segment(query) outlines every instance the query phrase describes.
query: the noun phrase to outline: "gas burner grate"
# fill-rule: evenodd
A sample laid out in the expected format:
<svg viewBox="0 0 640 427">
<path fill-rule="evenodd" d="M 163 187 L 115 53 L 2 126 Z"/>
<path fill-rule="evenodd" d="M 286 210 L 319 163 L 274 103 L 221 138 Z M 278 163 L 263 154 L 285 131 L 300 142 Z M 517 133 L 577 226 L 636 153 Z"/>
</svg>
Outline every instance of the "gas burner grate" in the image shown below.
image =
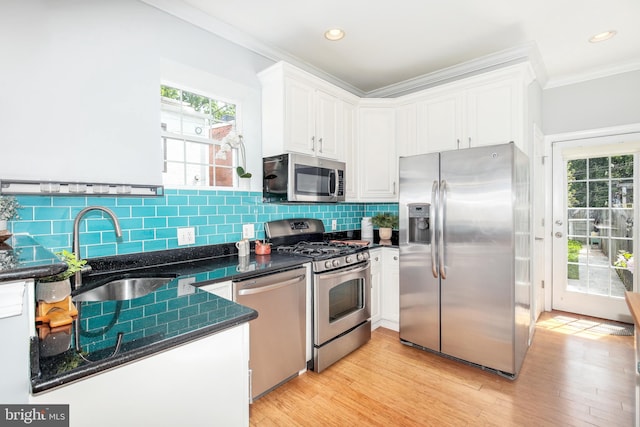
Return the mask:
<svg viewBox="0 0 640 427">
<path fill-rule="evenodd" d="M 276 248 L 278 252 L 290 253 L 312 257 L 350 254 L 360 248 L 358 245 L 354 245 L 336 242 L 312 242 L 302 241 L 292 245 L 283 245 Z"/>
</svg>

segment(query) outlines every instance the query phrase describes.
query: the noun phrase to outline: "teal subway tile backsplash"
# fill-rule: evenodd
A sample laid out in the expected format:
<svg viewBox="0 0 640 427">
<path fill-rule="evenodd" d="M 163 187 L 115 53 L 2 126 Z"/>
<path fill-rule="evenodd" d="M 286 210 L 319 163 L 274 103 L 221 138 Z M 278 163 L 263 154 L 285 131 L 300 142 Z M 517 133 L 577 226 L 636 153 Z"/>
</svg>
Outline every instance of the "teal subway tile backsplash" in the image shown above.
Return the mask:
<svg viewBox="0 0 640 427">
<path fill-rule="evenodd" d="M 19 219 L 8 222 L 13 233 L 28 233 L 53 252 L 71 248 L 73 221 L 80 210 L 88 206 L 104 206 L 112 209 L 118 217 L 123 233 L 122 237 L 116 238 L 111 220 L 100 211 L 89 212 L 81 221 L 81 255 L 86 258 L 177 248 L 177 229 L 181 227 L 194 227 L 196 232 L 196 245 L 229 243 L 239 240 L 242 234 L 242 223 L 254 223 L 256 239 L 264 238 L 264 222 L 295 217 L 308 217 L 322 220 L 327 231 L 331 231 L 331 221 L 337 219 L 337 231 L 360 229 L 361 217 L 383 212 L 398 213 L 398 204 L 392 203 L 291 204 L 287 205 L 263 204 L 261 192 L 238 191 L 165 189 L 165 196 L 145 198 L 133 197 L 105 197 L 19 196 L 18 201 L 22 206 Z"/>
</svg>

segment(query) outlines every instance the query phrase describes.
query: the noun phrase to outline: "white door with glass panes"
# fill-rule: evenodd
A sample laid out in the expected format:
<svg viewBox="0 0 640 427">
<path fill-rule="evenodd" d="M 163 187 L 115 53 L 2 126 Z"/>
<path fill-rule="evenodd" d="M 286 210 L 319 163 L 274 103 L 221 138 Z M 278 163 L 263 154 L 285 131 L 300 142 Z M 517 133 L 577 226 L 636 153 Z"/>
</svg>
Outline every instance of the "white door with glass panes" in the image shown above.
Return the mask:
<svg viewBox="0 0 640 427">
<path fill-rule="evenodd" d="M 635 290 L 634 255 L 637 244 L 636 224 L 638 219 L 638 213 L 635 205 L 640 156 L 640 134 L 623 136 L 594 138 L 584 140 L 553 143 L 553 292 L 552 305 L 553 309 L 614 320 L 631 321 L 625 299 L 625 291 Z"/>
</svg>

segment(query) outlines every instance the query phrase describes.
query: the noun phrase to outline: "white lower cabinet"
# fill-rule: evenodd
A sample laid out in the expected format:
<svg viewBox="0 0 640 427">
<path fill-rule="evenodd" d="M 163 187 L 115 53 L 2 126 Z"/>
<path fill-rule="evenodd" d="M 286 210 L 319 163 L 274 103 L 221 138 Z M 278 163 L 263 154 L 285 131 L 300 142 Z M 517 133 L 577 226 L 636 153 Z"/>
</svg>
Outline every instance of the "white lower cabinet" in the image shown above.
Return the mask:
<svg viewBox="0 0 640 427">
<path fill-rule="evenodd" d="M 372 330 L 380 326 L 396 331 L 400 330 L 399 329 L 399 252 L 397 248 L 377 248 L 370 251 L 371 267 L 371 284 L 372 288 L 371 307 Z"/>
<path fill-rule="evenodd" d="M 371 315 L 372 329 L 378 328 L 380 321 L 380 295 L 382 280 L 382 248 L 370 250 L 371 274 Z"/>
<path fill-rule="evenodd" d="M 382 255 L 382 268 L 383 272 L 382 276 L 381 299 L 381 326 L 391 329 L 395 331 L 399 331 L 399 248 L 383 248 Z"/>
<path fill-rule="evenodd" d="M 249 324 L 245 323 L 198 340 L 113 369 L 50 391 L 31 396 L 30 404 L 70 404 L 70 426 L 77 427 L 147 426 L 249 426 L 249 382 L 248 373 L 249 351 Z"/>
<path fill-rule="evenodd" d="M 31 307 L 35 298 L 34 280 L 23 280 L 12 282 L 0 282 L 0 335 L 3 339 L 2 352 L 2 364 L 0 364 L 0 401 L 4 404 L 22 404 L 26 402 L 28 390 L 30 386 L 28 377 L 30 356 L 28 335 L 35 334 L 35 326 L 28 321 L 34 313 Z"/>
</svg>

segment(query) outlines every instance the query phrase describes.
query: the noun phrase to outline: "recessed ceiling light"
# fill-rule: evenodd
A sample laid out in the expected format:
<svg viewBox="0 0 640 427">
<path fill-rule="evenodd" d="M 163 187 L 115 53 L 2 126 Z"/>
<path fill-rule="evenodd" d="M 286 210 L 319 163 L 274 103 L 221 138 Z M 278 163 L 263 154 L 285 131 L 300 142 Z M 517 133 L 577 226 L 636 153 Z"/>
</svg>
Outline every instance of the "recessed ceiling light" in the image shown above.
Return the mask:
<svg viewBox="0 0 640 427">
<path fill-rule="evenodd" d="M 617 31 L 613 30 L 609 30 L 611 31 L 607 31 L 600 33 L 599 33 L 591 37 L 589 40 L 591 43 L 595 43 L 611 39 L 613 37 L 617 34 Z"/>
<path fill-rule="evenodd" d="M 329 40 L 332 41 L 336 41 L 340 40 L 345 37 L 345 32 L 341 29 L 337 28 L 333 28 L 328 30 L 324 33 L 324 37 Z"/>
</svg>

